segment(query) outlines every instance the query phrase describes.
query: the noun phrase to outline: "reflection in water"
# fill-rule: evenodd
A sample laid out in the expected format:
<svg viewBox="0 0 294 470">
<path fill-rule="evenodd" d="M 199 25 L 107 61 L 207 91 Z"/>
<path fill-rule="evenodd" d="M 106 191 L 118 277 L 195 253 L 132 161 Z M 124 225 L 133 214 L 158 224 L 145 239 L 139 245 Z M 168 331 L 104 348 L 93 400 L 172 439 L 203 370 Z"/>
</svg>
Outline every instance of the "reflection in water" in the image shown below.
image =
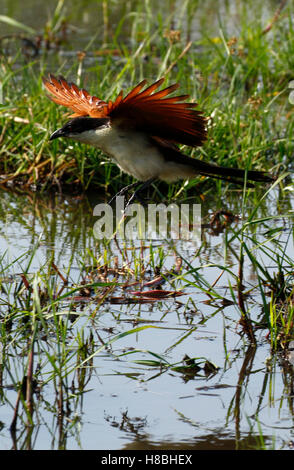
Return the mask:
<svg viewBox="0 0 294 470">
<path fill-rule="evenodd" d="M 0 217 L 2 221 L 0 228 L 1 239 L 0 243 L 1 253 L 6 251 L 12 260 L 39 244 L 40 248 L 38 252 L 43 262 L 52 258 L 56 265 L 67 260 L 78 258 L 78 251 L 85 253 L 87 249 L 97 247 L 100 241 L 93 238 L 93 228 L 97 218 L 93 216 L 94 207 L 102 201 L 95 194 L 76 196 L 52 194 L 41 195 L 31 192 L 12 191 L 6 189 L 1 192 L 1 198 Z M 201 202 L 202 228 L 202 241 L 201 254 L 202 258 L 216 263 L 223 259 L 223 244 L 220 235 L 231 227 L 238 229 L 242 223 L 240 219 L 241 209 L 241 198 L 235 196 L 237 192 L 233 191 L 226 195 L 225 202 L 220 199 L 216 200 L 211 197 Z M 260 208 L 258 215 L 260 218 L 273 215 L 280 194 L 276 194 L 273 201 L 269 198 Z M 280 209 L 282 213 L 291 208 L 291 199 L 284 199 Z M 193 249 L 195 246 L 179 242 L 176 248 L 182 250 Z M 227 254 L 229 262 L 234 260 L 233 250 L 238 248 L 238 241 Z M 196 197 L 184 203 L 199 204 L 200 200 Z M 115 246 L 114 242 L 106 248 L 111 249 Z M 247 209 L 250 211 L 250 201 Z M 253 199 L 251 206 L 255 203 Z"/>
<path fill-rule="evenodd" d="M 78 250 L 85 251 L 89 246 L 93 221 L 90 202 L 87 197 L 61 197 L 56 194 L 49 194 L 41 196 L 35 193 L 3 192 L 1 194 L 1 202 L 0 216 L 3 221 L 0 229 L 2 254 L 5 250 L 11 259 L 15 259 L 26 251 L 31 250 L 38 244 L 39 248 L 36 254 L 40 255 L 40 263 L 51 260 L 58 264 L 77 255 Z M 33 266 L 36 270 L 37 264 Z"/>
<path fill-rule="evenodd" d="M 264 338 L 264 330 L 254 330 L 257 346 L 239 343 L 236 326 L 240 313 L 237 296 L 238 254 L 241 242 L 234 235 L 244 222 L 238 217 L 226 224 L 221 218 L 225 213 L 240 214 L 239 201 L 234 194 L 228 199 L 224 210 L 222 201 L 207 200 L 202 206 L 202 246 L 197 250 L 180 240 L 176 242 L 155 241 L 152 245 L 149 240 L 127 243 L 118 240 L 96 241 L 92 234 L 94 222 L 93 209 L 98 201 L 95 195 L 76 197 L 3 191 L 1 195 L 2 202 L 0 216 L 3 222 L 0 227 L 2 262 L 1 322 L 3 329 L 2 354 L 4 358 L 0 378 L 5 440 L 10 426 L 13 449 L 48 447 L 48 435 L 53 449 L 80 448 L 136 448 L 145 449 L 250 448 L 261 445 L 261 437 L 256 427 L 256 419 L 264 422 L 262 441 L 271 445 L 272 433 L 270 426 L 275 418 L 275 401 L 280 401 L 291 427 L 293 413 L 292 398 L 287 402 L 273 397 L 272 380 L 281 381 L 277 394 L 292 391 L 293 371 L 283 365 L 281 374 L 274 357 L 268 363 L 268 345 Z M 253 319 L 259 318 L 262 302 L 253 289 L 244 293 L 244 307 Z M 244 265 L 244 283 L 247 289 L 256 282 L 256 274 L 246 259 Z M 259 208 L 258 218 L 270 212 L 272 205 L 270 199 Z M 215 364 L 215 374 L 205 374 L 203 363 Z M 259 225 L 260 240 L 272 227 Z M 265 396 L 271 394 L 271 408 L 267 409 Z M 248 212 L 255 201 L 248 199 Z M 191 375 L 191 362 L 198 368 Z M 289 438 L 286 430 L 282 438 L 286 442 Z M 280 232 L 280 240 L 289 233 Z M 97 433 L 91 432 L 94 424 Z"/>
</svg>

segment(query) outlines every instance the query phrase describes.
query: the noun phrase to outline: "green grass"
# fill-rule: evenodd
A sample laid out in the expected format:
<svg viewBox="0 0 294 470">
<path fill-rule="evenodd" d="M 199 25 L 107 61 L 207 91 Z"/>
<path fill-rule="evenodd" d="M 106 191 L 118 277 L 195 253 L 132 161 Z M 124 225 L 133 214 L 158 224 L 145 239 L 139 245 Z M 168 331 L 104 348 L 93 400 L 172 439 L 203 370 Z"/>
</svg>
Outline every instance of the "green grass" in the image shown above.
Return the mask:
<svg viewBox="0 0 294 470">
<path fill-rule="evenodd" d="M 267 34 L 262 34 L 263 26 L 257 14 L 255 19 L 249 18 L 249 13 L 240 5 L 239 37 L 229 37 L 224 23 L 217 37 L 211 37 L 206 31 L 204 17 L 201 38 L 189 44 L 184 29 L 179 28 L 181 35 L 171 36 L 170 27 L 172 15 L 164 15 L 160 10 L 157 14 L 157 27 L 154 29 L 153 4 L 148 2 L 139 3 L 131 15 L 126 12 L 118 24 L 112 24 L 112 33 L 101 43 L 98 52 L 109 51 L 96 59 L 97 43 L 89 40 L 85 57 L 60 60 L 57 53 L 40 48 L 38 57 L 31 60 L 19 49 L 13 57 L 1 56 L 0 80 L 3 85 L 4 104 L 1 108 L 0 122 L 2 126 L 1 159 L 0 170 L 5 181 L 11 181 L 41 188 L 68 186 L 86 189 L 92 186 L 101 188 L 101 193 L 112 194 L 129 180 L 97 150 L 69 141 L 48 142 L 49 133 L 64 123 L 66 110 L 50 102 L 46 97 L 42 87 L 41 76 L 49 72 L 61 74 L 87 88 L 91 92 L 103 98 L 114 98 L 121 89 L 128 90 L 143 78 L 154 80 L 161 76 L 166 76 L 166 85 L 179 81 L 182 93 L 189 93 L 209 118 L 209 139 L 202 149 L 185 149 L 187 153 L 221 165 L 271 171 L 279 175 L 289 167 L 293 150 L 293 106 L 288 103 L 288 83 L 293 77 L 291 62 L 294 46 L 290 34 L 292 30 L 292 2 L 284 11 L 283 15 Z M 198 178 L 185 185 L 183 196 L 193 192 L 225 191 L 229 185 L 210 180 L 205 182 Z M 60 2 L 59 8 L 51 22 L 46 25 L 43 32 L 44 37 L 50 33 L 52 47 L 61 27 L 66 5 Z M 185 3 L 179 13 L 183 23 L 200 12 L 198 2 L 190 1 Z M 162 193 L 170 197 L 176 195 L 180 186 L 167 187 L 163 185 Z M 124 37 L 124 24 L 130 28 L 131 37 Z M 105 13 L 104 22 L 110 22 L 111 7 Z M 116 51 L 115 61 L 111 51 Z"/>
</svg>

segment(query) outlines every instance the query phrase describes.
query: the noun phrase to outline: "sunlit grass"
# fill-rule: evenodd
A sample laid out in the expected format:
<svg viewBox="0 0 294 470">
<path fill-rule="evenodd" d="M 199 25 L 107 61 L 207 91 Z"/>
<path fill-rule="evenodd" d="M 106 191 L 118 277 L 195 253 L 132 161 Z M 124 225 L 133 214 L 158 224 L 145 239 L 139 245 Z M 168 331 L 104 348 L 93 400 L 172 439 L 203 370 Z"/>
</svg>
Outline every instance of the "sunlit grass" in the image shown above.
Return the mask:
<svg viewBox="0 0 294 470">
<path fill-rule="evenodd" d="M 241 19 L 239 36 L 229 37 L 224 23 L 217 38 L 206 35 L 190 44 L 181 30 L 176 35 L 169 27 L 173 14 L 164 18 L 158 11 L 158 28 L 154 29 L 151 3 L 143 1 L 131 16 L 127 14 L 101 44 L 101 53 L 105 49 L 111 51 L 95 60 L 98 42 L 90 40 L 84 55 L 79 54 L 73 58 L 60 62 L 56 51 L 56 64 L 52 58 L 52 54 L 41 48 L 37 57 L 31 60 L 20 49 L 15 57 L 1 56 L 1 81 L 3 86 L 2 124 L 4 128 L 1 146 L 1 169 L 4 181 L 20 182 L 40 188 L 70 186 L 78 190 L 92 186 L 100 188 L 102 194 L 114 193 L 130 179 L 124 175 L 96 149 L 68 141 L 48 142 L 49 134 L 65 121 L 65 111 L 48 100 L 42 87 L 41 76 L 49 72 L 62 74 L 104 99 L 113 99 L 121 89 L 128 90 L 143 78 L 154 80 L 161 76 L 166 76 L 166 83 L 179 82 L 183 93 L 190 93 L 192 99 L 197 101 L 209 119 L 209 139 L 202 149 L 185 149 L 187 153 L 224 166 L 261 169 L 280 174 L 287 168 L 293 148 L 293 132 L 292 107 L 288 101 L 288 86 L 291 76 L 288 59 L 292 54 L 292 42 L 285 38 L 292 26 L 291 6 L 268 34 L 263 34 L 259 20 L 250 21 L 246 15 Z M 228 184 L 196 178 L 180 190 L 183 197 L 192 192 L 227 191 Z M 61 26 L 65 5 L 61 1 L 52 21 L 46 28 L 51 31 L 52 41 Z M 180 11 L 183 21 L 188 12 L 193 16 L 197 14 L 197 2 L 187 2 Z M 124 21 L 131 22 L 131 41 L 122 41 Z M 163 193 L 170 198 L 179 192 L 180 185 L 174 185 L 170 188 L 163 184 Z M 111 50 L 119 51 L 115 61 L 112 56 Z M 107 24 L 110 13 L 107 9 L 104 20 Z"/>
</svg>

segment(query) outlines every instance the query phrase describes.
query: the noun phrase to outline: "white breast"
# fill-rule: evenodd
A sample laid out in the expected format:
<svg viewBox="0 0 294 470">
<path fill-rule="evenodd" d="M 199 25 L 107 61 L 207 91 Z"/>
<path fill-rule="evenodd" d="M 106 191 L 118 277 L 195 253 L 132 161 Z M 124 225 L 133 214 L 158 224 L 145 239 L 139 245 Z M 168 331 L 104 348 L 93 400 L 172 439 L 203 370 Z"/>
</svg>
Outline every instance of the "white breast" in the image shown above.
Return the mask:
<svg viewBox="0 0 294 470">
<path fill-rule="evenodd" d="M 192 176 L 190 167 L 172 162 L 166 161 L 158 149 L 146 135 L 142 133 L 122 130 L 115 127 L 104 126 L 97 129 L 84 132 L 75 137 L 77 140 L 101 149 L 106 154 L 112 158 L 122 171 L 131 175 L 140 181 L 146 181 L 152 178 L 157 178 L 169 182 L 176 181 L 177 179 L 188 178 Z"/>
<path fill-rule="evenodd" d="M 144 134 L 136 132 L 127 132 L 118 128 L 105 126 L 94 130 L 86 131 L 79 136 L 78 140 L 101 149 L 106 154 L 112 158 L 122 171 L 127 173 L 133 176 L 140 181 L 145 181 L 151 178 L 158 178 L 164 164 L 164 158 L 157 149 Z"/>
</svg>

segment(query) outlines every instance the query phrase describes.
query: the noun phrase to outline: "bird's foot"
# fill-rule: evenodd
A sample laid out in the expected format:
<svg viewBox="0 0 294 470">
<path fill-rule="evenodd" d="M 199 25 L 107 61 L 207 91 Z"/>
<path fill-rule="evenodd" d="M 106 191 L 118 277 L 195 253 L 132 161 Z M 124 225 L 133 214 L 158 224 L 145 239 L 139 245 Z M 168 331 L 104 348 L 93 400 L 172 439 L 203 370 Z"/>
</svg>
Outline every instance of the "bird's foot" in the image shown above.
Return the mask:
<svg viewBox="0 0 294 470">
<path fill-rule="evenodd" d="M 118 197 L 122 196 L 132 189 L 136 188 L 139 184 L 140 186 L 140 182 L 136 182 L 131 184 L 130 184 L 124 187 L 109 200 L 108 204 L 110 204 Z"/>
<path fill-rule="evenodd" d="M 128 192 L 132 189 L 136 189 L 135 190 L 126 203 L 124 211 L 126 211 L 127 207 L 136 200 L 144 206 L 148 205 L 147 204 L 147 201 L 143 199 L 138 194 L 152 184 L 155 180 L 155 178 L 153 178 L 141 183 L 143 182 L 136 182 L 129 185 L 123 188 L 113 197 L 111 199 L 109 202 L 110 205 L 117 197 L 122 196 Z"/>
</svg>

